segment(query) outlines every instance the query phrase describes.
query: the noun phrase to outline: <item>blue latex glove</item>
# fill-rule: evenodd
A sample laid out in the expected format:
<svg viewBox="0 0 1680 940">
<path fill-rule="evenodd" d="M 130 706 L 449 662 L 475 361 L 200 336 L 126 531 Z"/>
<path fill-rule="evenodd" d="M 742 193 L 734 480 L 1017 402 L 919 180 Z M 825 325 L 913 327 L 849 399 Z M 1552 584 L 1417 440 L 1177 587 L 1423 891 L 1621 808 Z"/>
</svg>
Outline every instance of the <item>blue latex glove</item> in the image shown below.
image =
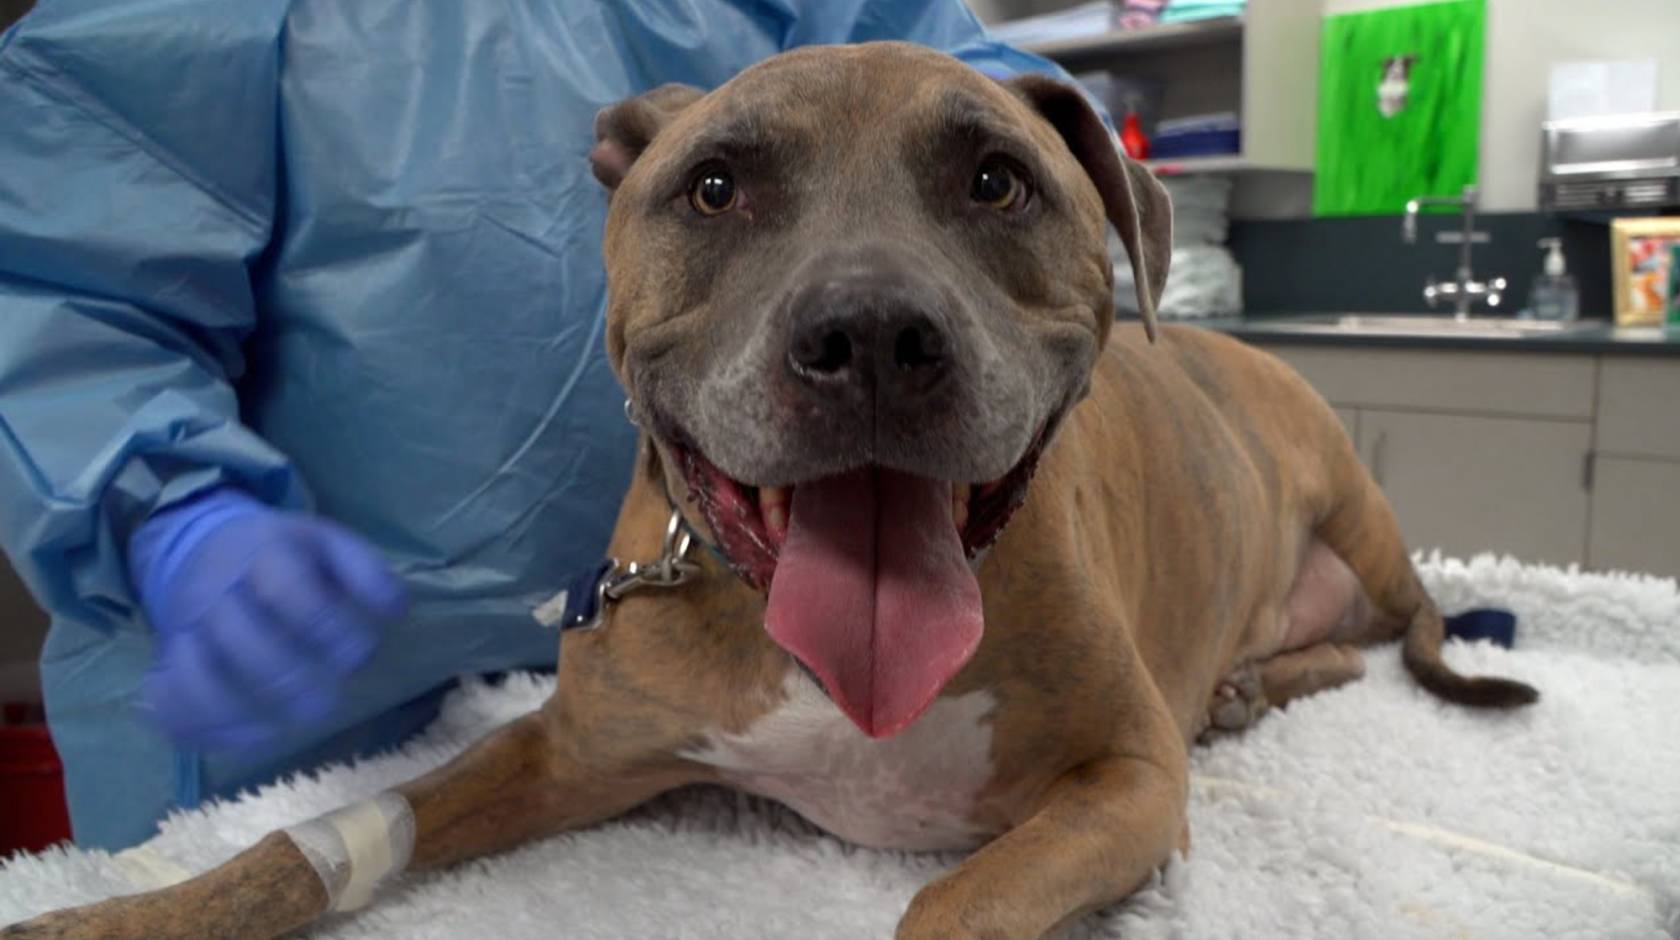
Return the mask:
<svg viewBox="0 0 1680 940">
<path fill-rule="evenodd" d="M 137 529 L 128 546 L 129 574 L 147 617 L 160 638 L 158 655 L 142 686 L 143 704 L 179 744 L 203 749 L 238 750 L 260 746 L 287 729 L 320 721 L 336 707 L 345 681 L 369 659 L 378 645 L 377 623 L 399 617 L 407 607 L 406 591 L 378 554 L 361 539 L 339 525 L 314 517 L 274 509 L 237 490 L 222 488 L 152 517 Z"/>
</svg>

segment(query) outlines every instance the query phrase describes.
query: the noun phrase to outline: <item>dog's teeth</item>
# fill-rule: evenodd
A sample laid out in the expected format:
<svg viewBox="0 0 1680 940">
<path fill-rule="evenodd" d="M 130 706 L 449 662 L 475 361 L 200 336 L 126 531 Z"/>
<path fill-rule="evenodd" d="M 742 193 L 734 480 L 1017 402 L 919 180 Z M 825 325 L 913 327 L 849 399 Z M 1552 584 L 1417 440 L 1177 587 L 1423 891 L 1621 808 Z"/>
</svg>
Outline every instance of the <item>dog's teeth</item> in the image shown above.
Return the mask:
<svg viewBox="0 0 1680 940">
<path fill-rule="evenodd" d="M 786 533 L 788 522 L 789 489 L 785 487 L 760 487 L 759 492 L 759 501 L 761 514 L 768 532 L 772 538 L 779 541 Z"/>
<path fill-rule="evenodd" d="M 952 514 L 954 525 L 959 531 L 964 528 L 968 519 L 972 487 L 968 484 L 954 484 L 952 496 Z"/>
</svg>

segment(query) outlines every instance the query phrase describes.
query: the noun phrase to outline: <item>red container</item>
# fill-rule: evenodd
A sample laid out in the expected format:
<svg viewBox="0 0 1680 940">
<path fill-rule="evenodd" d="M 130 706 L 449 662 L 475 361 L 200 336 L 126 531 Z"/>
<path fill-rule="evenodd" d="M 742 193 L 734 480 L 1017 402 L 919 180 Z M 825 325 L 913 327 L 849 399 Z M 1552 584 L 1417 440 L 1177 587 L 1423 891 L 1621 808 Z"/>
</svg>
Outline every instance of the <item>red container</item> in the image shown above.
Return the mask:
<svg viewBox="0 0 1680 940">
<path fill-rule="evenodd" d="M 37 851 L 71 837 L 63 787 L 62 765 L 50 738 L 40 706 L 6 703 L 0 713 L 0 826 L 0 858 L 17 851 Z"/>
</svg>

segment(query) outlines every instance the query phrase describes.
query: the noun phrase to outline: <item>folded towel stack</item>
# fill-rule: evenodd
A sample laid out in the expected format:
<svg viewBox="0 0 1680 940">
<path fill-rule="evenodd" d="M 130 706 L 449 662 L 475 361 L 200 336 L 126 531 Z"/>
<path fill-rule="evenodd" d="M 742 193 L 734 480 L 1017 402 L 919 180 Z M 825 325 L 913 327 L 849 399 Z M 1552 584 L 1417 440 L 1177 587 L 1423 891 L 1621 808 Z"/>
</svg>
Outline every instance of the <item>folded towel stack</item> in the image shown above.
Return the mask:
<svg viewBox="0 0 1680 940">
<path fill-rule="evenodd" d="M 1245 0 L 1171 0 L 1166 9 L 1161 13 L 1159 23 L 1176 23 L 1228 16 L 1242 16 L 1246 6 Z"/>
<path fill-rule="evenodd" d="M 1190 319 L 1241 314 L 1242 310 L 1242 271 L 1225 245 L 1232 183 L 1228 176 L 1197 175 L 1166 178 L 1162 181 L 1171 196 L 1173 208 L 1173 239 L 1168 281 L 1158 304 L 1158 312 L 1163 319 Z M 1110 236 L 1109 250 L 1115 273 L 1117 309 L 1126 314 L 1137 313 L 1133 273 L 1117 237 Z"/>
<path fill-rule="evenodd" d="M 1116 24 L 1120 29 L 1128 30 L 1152 27 L 1159 23 L 1162 15 L 1168 5 L 1168 0 L 1122 0 Z"/>
<path fill-rule="evenodd" d="M 996 24 L 988 28 L 994 38 L 1010 44 L 1021 45 L 1081 39 L 1111 31 L 1145 29 L 1162 24 L 1179 23 L 1219 17 L 1243 15 L 1247 0 L 1093 0 L 1060 10 Z"/>
</svg>

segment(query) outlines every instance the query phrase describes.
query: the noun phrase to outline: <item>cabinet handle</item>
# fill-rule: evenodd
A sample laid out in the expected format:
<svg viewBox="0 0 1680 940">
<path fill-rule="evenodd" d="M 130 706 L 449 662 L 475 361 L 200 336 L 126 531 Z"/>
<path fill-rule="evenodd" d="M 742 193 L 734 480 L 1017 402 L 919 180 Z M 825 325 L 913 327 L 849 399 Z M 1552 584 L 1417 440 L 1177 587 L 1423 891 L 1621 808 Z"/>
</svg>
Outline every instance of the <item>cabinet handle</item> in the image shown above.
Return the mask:
<svg viewBox="0 0 1680 940">
<path fill-rule="evenodd" d="M 1384 466 L 1386 453 L 1387 431 L 1379 431 L 1376 436 L 1372 448 L 1371 469 L 1372 477 L 1381 489 L 1385 484 L 1385 470 Z"/>
<path fill-rule="evenodd" d="M 1592 491 L 1595 475 L 1596 455 L 1592 450 L 1584 453 L 1582 476 L 1582 484 L 1584 490 Z"/>
</svg>

